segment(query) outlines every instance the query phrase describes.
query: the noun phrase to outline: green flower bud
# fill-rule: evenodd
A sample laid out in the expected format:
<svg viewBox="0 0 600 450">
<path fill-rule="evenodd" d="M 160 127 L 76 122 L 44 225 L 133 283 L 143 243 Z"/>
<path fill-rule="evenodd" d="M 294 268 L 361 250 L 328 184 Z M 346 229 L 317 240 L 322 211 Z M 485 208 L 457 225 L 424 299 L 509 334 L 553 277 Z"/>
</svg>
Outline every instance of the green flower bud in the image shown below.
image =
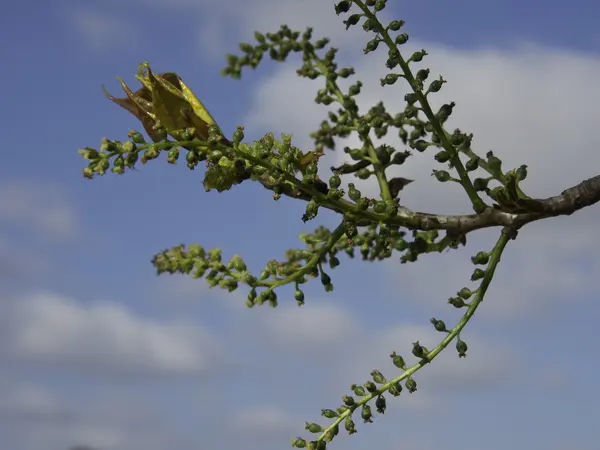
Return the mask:
<svg viewBox="0 0 600 450">
<path fill-rule="evenodd" d="M 396 354 L 396 352 L 392 352 L 390 356 L 392 359 L 393 364 L 397 367 L 403 370 L 406 370 L 406 367 L 404 359 L 399 355 Z"/>
<path fill-rule="evenodd" d="M 370 406 L 368 404 L 364 404 L 362 407 L 361 412 L 361 418 L 363 419 L 364 423 L 372 423 L 372 414 Z"/>
<path fill-rule="evenodd" d="M 426 347 L 420 345 L 419 341 L 418 341 L 414 343 L 413 342 L 413 347 L 412 351 L 413 355 L 417 357 L 418 358 L 424 358 L 427 356 L 428 350 Z"/>
<path fill-rule="evenodd" d="M 522 165 L 517 169 L 516 173 L 519 181 L 522 181 L 526 179 L 528 173 L 527 172 L 527 165 Z"/>
<path fill-rule="evenodd" d="M 466 306 L 466 304 L 462 298 L 458 297 L 451 297 L 450 299 L 449 297 L 448 303 L 452 305 L 456 308 L 461 308 Z"/>
<path fill-rule="evenodd" d="M 346 25 L 346 30 L 347 30 L 352 26 L 356 25 L 360 20 L 363 15 L 361 14 L 353 14 L 346 20 L 342 22 Z"/>
<path fill-rule="evenodd" d="M 489 180 L 487 179 L 480 178 L 476 178 L 473 183 L 474 187 L 476 191 L 486 191 Z"/>
<path fill-rule="evenodd" d="M 297 438 L 291 438 L 292 446 L 292 447 L 299 448 L 305 448 L 306 446 L 306 441 L 300 437 L 295 437 Z"/>
<path fill-rule="evenodd" d="M 300 306 L 304 305 L 304 295 L 303 291 L 297 288 L 295 292 L 295 299 L 297 302 L 298 306 Z"/>
<path fill-rule="evenodd" d="M 342 405 L 337 408 L 336 409 L 336 410 L 340 415 L 349 410 L 349 409 L 351 409 L 344 405 Z"/>
<path fill-rule="evenodd" d="M 274 291 L 270 291 L 270 294 L 268 299 L 269 305 L 270 307 L 275 308 L 277 307 L 278 303 L 277 299 L 277 295 Z"/>
<path fill-rule="evenodd" d="M 356 433 L 356 431 L 355 424 L 350 415 L 348 415 L 345 420 L 345 425 L 344 423 L 345 428 L 349 435 Z"/>
<path fill-rule="evenodd" d="M 317 216 L 318 212 L 318 206 L 314 199 L 311 199 L 308 203 L 306 207 L 306 211 L 302 218 L 303 222 L 306 222 L 313 219 Z"/>
<path fill-rule="evenodd" d="M 442 150 L 435 155 L 434 159 L 440 163 L 445 163 L 450 160 L 450 155 L 446 150 Z"/>
<path fill-rule="evenodd" d="M 439 182 L 446 182 L 450 180 L 451 178 L 450 174 L 447 171 L 443 170 L 437 170 L 433 169 L 433 174 Z"/>
<path fill-rule="evenodd" d="M 479 251 L 475 256 L 471 258 L 472 263 L 475 265 L 483 265 L 487 264 L 489 260 L 490 254 L 487 252 Z"/>
<path fill-rule="evenodd" d="M 386 409 L 386 400 L 384 396 L 383 395 L 379 395 L 375 401 L 376 411 L 381 414 L 384 414 Z"/>
<path fill-rule="evenodd" d="M 402 391 L 402 386 L 400 382 L 397 382 L 391 386 L 388 390 L 388 391 L 392 396 L 396 397 L 400 395 Z"/>
<path fill-rule="evenodd" d="M 386 5 L 386 1 L 388 0 L 376 0 L 374 10 L 376 12 L 378 12 L 384 9 Z"/>
<path fill-rule="evenodd" d="M 417 383 L 412 378 L 408 378 L 405 383 L 405 386 L 406 388 L 411 394 L 417 391 Z"/>
<path fill-rule="evenodd" d="M 371 373 L 371 377 L 372 376 L 374 381 L 379 384 L 383 384 L 387 382 L 387 380 L 383 374 L 377 370 L 373 370 Z"/>
<path fill-rule="evenodd" d="M 380 200 L 375 203 L 374 208 L 373 208 L 376 213 L 381 214 L 385 212 L 387 206 L 385 202 L 386 201 Z"/>
<path fill-rule="evenodd" d="M 418 62 L 422 61 L 423 57 L 427 55 L 429 53 L 425 52 L 427 51 L 423 49 L 420 51 L 418 51 L 414 53 L 413 54 L 410 58 L 409 61 Z"/>
<path fill-rule="evenodd" d="M 341 184 L 341 178 L 337 175 L 333 175 L 329 180 L 329 186 L 333 189 L 338 189 Z"/>
<path fill-rule="evenodd" d="M 330 409 L 322 409 L 321 411 L 321 415 L 325 417 L 330 419 L 339 417 L 339 414 L 336 412 Z"/>
<path fill-rule="evenodd" d="M 445 80 L 444 80 L 440 78 L 440 79 L 432 81 L 429 86 L 427 93 L 433 92 L 434 93 L 439 91 L 440 89 L 441 91 L 442 86 L 445 82 Z"/>
<path fill-rule="evenodd" d="M 132 130 L 131 130 L 128 135 L 128 136 L 134 143 L 139 144 L 144 144 L 146 143 L 145 139 L 142 134 L 136 131 Z"/>
<path fill-rule="evenodd" d="M 495 174 L 503 172 L 502 171 L 501 167 L 502 163 L 502 162 L 499 158 L 495 157 L 492 151 L 490 151 L 486 154 L 487 160 L 487 161 L 490 171 Z"/>
<path fill-rule="evenodd" d="M 425 69 L 420 69 L 417 73 L 415 77 L 417 80 L 422 82 L 426 80 L 428 78 L 430 71 L 431 70 L 427 68 Z"/>
<path fill-rule="evenodd" d="M 393 31 L 397 31 L 404 25 L 404 21 L 402 20 L 393 20 L 393 21 L 389 23 L 388 28 L 389 30 Z"/>
<path fill-rule="evenodd" d="M 338 75 L 342 78 L 345 79 L 354 74 L 355 72 L 353 68 L 343 68 L 338 71 Z"/>
<path fill-rule="evenodd" d="M 174 164 L 177 162 L 180 152 L 178 147 L 172 149 L 168 152 L 168 156 L 167 161 L 169 164 Z"/>
<path fill-rule="evenodd" d="M 483 278 L 484 277 L 486 272 L 483 270 L 479 268 L 476 268 L 473 273 L 471 277 L 471 281 L 475 281 Z"/>
<path fill-rule="evenodd" d="M 324 431 L 324 428 L 321 426 L 315 423 L 310 423 L 306 422 L 305 425 L 305 430 L 306 430 L 312 433 L 320 433 Z"/>
<path fill-rule="evenodd" d="M 364 386 L 354 384 L 351 386 L 351 390 L 355 393 L 354 394 L 361 397 L 366 395 L 366 393 L 363 387 Z"/>
<path fill-rule="evenodd" d="M 414 142 L 411 147 L 415 149 L 420 152 L 422 152 L 426 150 L 430 144 L 426 141 L 421 139 Z"/>
<path fill-rule="evenodd" d="M 361 192 L 357 189 L 356 189 L 354 184 L 353 183 L 349 183 L 348 188 L 349 186 L 348 194 L 349 198 L 355 202 L 358 202 L 361 197 Z"/>
<path fill-rule="evenodd" d="M 466 300 L 470 298 L 471 297 L 473 293 L 469 288 L 465 287 L 458 292 L 458 295 L 462 298 Z"/>
<path fill-rule="evenodd" d="M 396 152 L 392 158 L 391 163 L 392 164 L 398 165 L 402 165 L 410 155 L 411 154 L 407 151 L 403 152 Z"/>
<path fill-rule="evenodd" d="M 380 42 L 380 40 L 378 39 L 371 39 L 366 45 L 364 50 L 362 51 L 366 54 L 374 51 L 377 49 Z"/>
<path fill-rule="evenodd" d="M 459 338 L 457 339 L 456 348 L 457 349 L 459 356 L 459 358 L 464 357 L 466 357 L 466 352 L 468 348 L 466 343 Z"/>
<path fill-rule="evenodd" d="M 364 385 L 368 392 L 372 393 L 377 391 L 377 386 L 371 381 L 367 381 Z"/>
<path fill-rule="evenodd" d="M 382 86 L 395 84 L 399 77 L 401 76 L 398 74 L 389 74 L 384 77 L 384 78 L 380 80 Z"/>
<path fill-rule="evenodd" d="M 442 320 L 438 320 L 434 318 L 433 318 L 429 321 L 433 324 L 436 331 L 443 332 L 448 332 L 448 331 L 445 324 Z"/>
<path fill-rule="evenodd" d="M 401 45 L 405 44 L 408 40 L 409 38 L 408 34 L 404 33 L 402 33 L 395 38 L 395 44 L 397 45 Z"/>
<path fill-rule="evenodd" d="M 466 170 L 468 171 L 472 171 L 476 170 L 479 166 L 479 157 L 475 157 L 475 158 L 470 159 L 465 165 Z"/>
<path fill-rule="evenodd" d="M 335 11 L 337 15 L 348 12 L 350 10 L 352 1 L 344 0 L 335 5 Z"/>
<path fill-rule="evenodd" d="M 345 394 L 342 398 L 342 400 L 346 406 L 353 406 L 355 403 L 355 401 L 353 397 L 346 395 Z"/>
</svg>

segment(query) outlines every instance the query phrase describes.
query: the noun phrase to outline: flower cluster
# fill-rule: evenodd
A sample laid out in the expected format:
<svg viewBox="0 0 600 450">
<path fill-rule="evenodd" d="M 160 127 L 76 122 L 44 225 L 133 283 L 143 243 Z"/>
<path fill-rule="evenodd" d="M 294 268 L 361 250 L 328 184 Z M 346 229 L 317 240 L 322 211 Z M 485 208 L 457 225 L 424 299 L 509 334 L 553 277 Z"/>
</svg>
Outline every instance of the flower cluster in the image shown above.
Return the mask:
<svg viewBox="0 0 600 450">
<path fill-rule="evenodd" d="M 239 254 L 224 261 L 221 249 L 208 250 L 197 244 L 174 246 L 155 255 L 152 262 L 158 273 L 182 273 L 205 279 L 209 286 L 234 291 L 243 284 L 248 287 L 247 306 L 278 304 L 277 288 L 293 283 L 298 306 L 306 302 L 302 285 L 317 277 L 327 292 L 334 288 L 330 272 L 340 264 L 340 254 L 353 258 L 357 252 L 367 261 L 383 260 L 399 254 L 401 263 L 415 262 L 421 254 L 454 249 L 466 243 L 467 234 L 476 229 L 501 226 L 503 230 L 493 250 L 473 255 L 474 271 L 470 280 L 478 286 L 461 288 L 447 303 L 466 312 L 451 329 L 441 319 L 431 318 L 431 325 L 444 336 L 432 350 L 415 341 L 412 353 L 417 360 L 411 367 L 396 352 L 391 353 L 392 364 L 403 372 L 389 381 L 378 369 L 372 372 L 370 381 L 354 385 L 336 409 L 324 409 L 321 414 L 332 422 L 326 426 L 307 422 L 306 431 L 317 435 L 315 439 L 293 438 L 292 445 L 299 448 L 322 449 L 339 433 L 340 423 L 349 434 L 356 433 L 355 412 L 359 411 L 361 421 L 371 423 L 375 413 L 384 414 L 389 396 L 398 397 L 403 390 L 413 393 L 418 389 L 413 375 L 454 341 L 459 357 L 466 357 L 467 345 L 459 336 L 484 297 L 503 250 L 518 228 L 540 217 L 540 203 L 528 198 L 519 185 L 527 176 L 526 165 L 504 173 L 501 160 L 491 152 L 480 158 L 472 149 L 472 135 L 458 129 L 448 132 L 444 126 L 456 106 L 454 101 L 433 109 L 429 101 L 447 82 L 440 76 L 431 78 L 429 69 L 418 66 L 428 54 L 424 49 L 405 57 L 401 50 L 410 37 L 404 32 L 402 19 L 383 25 L 376 15 L 386 7 L 386 0 L 340 0 L 335 6 L 336 13 L 345 17 L 346 28 L 360 25 L 371 37 L 364 47 L 364 54 L 386 49 L 388 73 L 379 81 L 385 90 L 404 80 L 412 89 L 405 97 L 405 110 L 392 115 L 381 102 L 362 112 L 356 100 L 364 84 L 358 79 L 344 91 L 337 82 L 354 77 L 354 68 L 337 66 L 336 51 L 325 37 L 314 41 L 311 28 L 302 33 L 283 25 L 276 33 L 255 33 L 256 45 L 240 43 L 241 55 L 228 55 L 222 74 L 238 80 L 246 68 L 256 69 L 265 57 L 284 62 L 291 53 L 301 53 L 302 63 L 296 72 L 300 77 L 323 81 L 314 102 L 329 107 L 324 119 L 311 135 L 315 146 L 307 152 L 293 145 L 291 135 L 268 133 L 253 143 L 244 143 L 244 128 L 239 126 L 229 140 L 206 108 L 176 72 L 154 74 L 148 63 L 141 63 L 136 78 L 143 86 L 134 92 L 120 79 L 126 97 L 118 99 L 105 91 L 107 97 L 139 119 L 151 143 L 140 132 L 131 130 L 126 141 L 103 139 L 99 149 L 85 148 L 78 151 L 89 162 L 83 173 L 87 179 L 110 171 L 120 175 L 165 153 L 168 164 L 176 164 L 184 153 L 185 165 L 192 170 L 204 161 L 204 188 L 221 192 L 247 181 L 257 182 L 272 192 L 274 201 L 284 196 L 307 202 L 302 221 L 313 221 L 324 208 L 339 214 L 339 223 L 332 231 L 319 225 L 314 232 L 299 235 L 306 247 L 288 250 L 283 261 L 270 260 L 260 272 L 253 275 Z M 437 163 L 445 166 L 431 173 L 441 183 L 453 182 L 461 185 L 470 200 L 474 214 L 454 216 L 415 212 L 403 206 L 399 195 L 407 187 L 418 189 L 418 181 L 389 175 L 389 170 L 430 152 Z M 330 169 L 333 175 L 323 180 L 319 174 L 321 157 L 350 135 L 358 135 L 360 145 L 342 148 L 350 161 Z M 365 180 L 373 177 L 379 186 L 379 198 L 367 197 L 351 182 L 342 190 L 342 176 Z M 392 133 L 400 138 L 403 148 L 374 142 Z"/>
</svg>

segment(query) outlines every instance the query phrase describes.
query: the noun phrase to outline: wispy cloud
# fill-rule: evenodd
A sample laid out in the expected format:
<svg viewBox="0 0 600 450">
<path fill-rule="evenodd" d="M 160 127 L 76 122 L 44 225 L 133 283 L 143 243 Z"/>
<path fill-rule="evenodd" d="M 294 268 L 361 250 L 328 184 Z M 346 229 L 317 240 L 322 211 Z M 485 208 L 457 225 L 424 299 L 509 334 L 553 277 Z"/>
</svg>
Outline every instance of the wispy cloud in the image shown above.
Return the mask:
<svg viewBox="0 0 600 450">
<path fill-rule="evenodd" d="M 110 49 L 116 46 L 130 45 L 136 41 L 137 32 L 136 34 L 137 27 L 135 23 L 117 15 L 117 14 L 97 9 L 94 10 L 77 7 L 68 11 L 68 16 L 77 31 L 90 47 L 98 51 Z"/>
</svg>

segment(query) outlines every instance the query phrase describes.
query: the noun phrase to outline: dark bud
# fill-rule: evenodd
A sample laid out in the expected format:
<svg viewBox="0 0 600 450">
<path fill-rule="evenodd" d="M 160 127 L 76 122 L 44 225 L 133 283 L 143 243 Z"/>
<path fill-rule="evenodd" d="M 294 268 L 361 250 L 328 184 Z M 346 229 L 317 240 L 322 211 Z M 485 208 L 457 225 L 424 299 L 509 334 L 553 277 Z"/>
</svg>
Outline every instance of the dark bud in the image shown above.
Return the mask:
<svg viewBox="0 0 600 450">
<path fill-rule="evenodd" d="M 363 15 L 361 14 L 352 14 L 347 20 L 343 22 L 346 26 L 346 30 L 347 30 L 352 26 L 356 25 L 360 20 Z"/>
<path fill-rule="evenodd" d="M 372 423 L 372 414 L 370 406 L 366 404 L 364 404 L 361 411 L 361 418 L 363 419 L 364 423 Z"/>
<path fill-rule="evenodd" d="M 461 308 L 466 306 L 466 304 L 462 298 L 458 297 L 453 297 L 448 300 L 448 303 L 452 305 L 456 308 Z"/>
<path fill-rule="evenodd" d="M 428 78 L 430 71 L 430 69 L 420 69 L 417 73 L 416 75 L 416 79 L 422 82 L 423 81 L 424 81 Z"/>
<path fill-rule="evenodd" d="M 455 102 L 450 102 L 452 103 L 442 105 L 442 106 L 437 113 L 436 116 L 441 123 L 445 123 L 451 114 L 455 105 Z"/>
<path fill-rule="evenodd" d="M 446 163 L 450 158 L 450 154 L 446 150 L 442 150 L 435 155 L 434 159 L 440 163 Z"/>
<path fill-rule="evenodd" d="M 405 178 L 400 177 L 389 180 L 388 184 L 392 198 L 397 198 L 400 191 L 402 191 L 405 186 L 413 182 L 414 180 L 407 179 Z"/>
<path fill-rule="evenodd" d="M 386 402 L 385 397 L 384 398 L 381 394 L 380 396 L 378 396 L 375 402 L 376 410 L 378 413 L 383 414 L 385 413 L 386 406 Z"/>
<path fill-rule="evenodd" d="M 350 396 L 344 395 L 342 398 L 343 403 L 348 406 L 352 406 L 356 403 L 355 402 L 354 398 Z"/>
<path fill-rule="evenodd" d="M 429 350 L 425 347 L 420 345 L 419 341 L 418 341 L 414 343 L 413 342 L 413 347 L 412 351 L 413 355 L 417 357 L 422 359 L 426 357 Z"/>
<path fill-rule="evenodd" d="M 370 161 L 362 160 L 354 164 L 345 163 L 337 168 L 332 166 L 330 169 L 333 172 L 340 175 L 346 174 L 353 173 L 361 169 L 368 167 L 370 165 Z"/>
<path fill-rule="evenodd" d="M 404 152 L 399 152 L 395 153 L 391 161 L 391 164 L 400 165 L 402 165 L 410 155 L 410 152 L 406 151 Z"/>
<path fill-rule="evenodd" d="M 364 385 L 368 392 L 372 393 L 377 391 L 377 386 L 371 381 L 367 381 Z"/>
<path fill-rule="evenodd" d="M 466 353 L 468 348 L 466 343 L 463 341 L 459 339 L 458 339 L 456 344 L 456 348 L 458 352 L 459 355 L 459 359 L 461 357 L 466 357 Z"/>
<path fill-rule="evenodd" d="M 485 191 L 487 188 L 489 181 L 488 179 L 478 178 L 476 178 L 473 183 L 474 187 L 476 191 Z"/>
<path fill-rule="evenodd" d="M 476 158 L 473 158 L 468 161 L 467 162 L 465 166 L 467 171 L 472 171 L 476 170 L 479 166 L 479 157 L 474 157 Z"/>
</svg>

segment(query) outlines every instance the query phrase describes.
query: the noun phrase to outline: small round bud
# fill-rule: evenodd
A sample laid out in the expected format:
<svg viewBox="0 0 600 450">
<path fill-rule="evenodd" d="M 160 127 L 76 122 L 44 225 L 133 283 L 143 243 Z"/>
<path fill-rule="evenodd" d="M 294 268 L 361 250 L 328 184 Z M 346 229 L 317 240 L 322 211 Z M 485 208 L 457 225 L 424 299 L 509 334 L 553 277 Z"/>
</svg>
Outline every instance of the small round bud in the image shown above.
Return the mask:
<svg viewBox="0 0 600 450">
<path fill-rule="evenodd" d="M 434 318 L 433 318 L 429 321 L 433 324 L 436 331 L 442 332 L 446 332 L 448 331 L 445 324 L 442 320 L 438 320 Z"/>
<path fill-rule="evenodd" d="M 479 251 L 476 255 L 471 258 L 472 263 L 476 265 L 483 265 L 487 264 L 489 260 L 490 254 L 487 252 Z"/>
<path fill-rule="evenodd" d="M 386 407 L 386 401 L 384 396 L 383 395 L 379 395 L 376 400 L 375 403 L 376 409 L 378 413 L 383 414 L 385 413 Z"/>
<path fill-rule="evenodd" d="M 471 277 L 471 281 L 475 281 L 480 279 L 484 277 L 486 272 L 483 270 L 479 268 L 476 268 L 473 273 Z"/>
<path fill-rule="evenodd" d="M 459 358 L 462 357 L 466 357 L 466 353 L 468 348 L 466 343 L 458 338 L 456 345 L 456 348 L 458 352 L 459 356 Z"/>
<path fill-rule="evenodd" d="M 390 356 L 392 359 L 393 364 L 397 367 L 403 370 L 407 369 L 406 368 L 405 362 L 402 356 L 396 354 L 396 352 L 393 352 Z"/>
<path fill-rule="evenodd" d="M 417 383 L 412 378 L 408 378 L 405 383 L 405 386 L 409 393 L 414 393 L 417 389 Z"/>
<path fill-rule="evenodd" d="M 336 412 L 330 409 L 322 409 L 321 411 L 321 415 L 325 417 L 330 419 L 339 417 L 339 414 Z"/>
<path fill-rule="evenodd" d="M 395 44 L 397 45 L 401 45 L 405 44 L 408 40 L 409 38 L 408 34 L 404 33 L 402 33 L 395 38 Z"/>
<path fill-rule="evenodd" d="M 388 28 L 389 30 L 394 31 L 398 31 L 404 25 L 404 21 L 400 20 L 393 20 L 393 21 L 389 23 Z"/>
<path fill-rule="evenodd" d="M 364 423 L 371 423 L 372 421 L 372 414 L 370 406 L 368 404 L 364 404 L 361 410 L 361 418 L 363 419 Z"/>
<path fill-rule="evenodd" d="M 351 387 L 355 395 L 360 396 L 362 396 L 361 397 L 366 395 L 366 393 L 363 387 L 364 386 L 353 384 Z"/>
</svg>

